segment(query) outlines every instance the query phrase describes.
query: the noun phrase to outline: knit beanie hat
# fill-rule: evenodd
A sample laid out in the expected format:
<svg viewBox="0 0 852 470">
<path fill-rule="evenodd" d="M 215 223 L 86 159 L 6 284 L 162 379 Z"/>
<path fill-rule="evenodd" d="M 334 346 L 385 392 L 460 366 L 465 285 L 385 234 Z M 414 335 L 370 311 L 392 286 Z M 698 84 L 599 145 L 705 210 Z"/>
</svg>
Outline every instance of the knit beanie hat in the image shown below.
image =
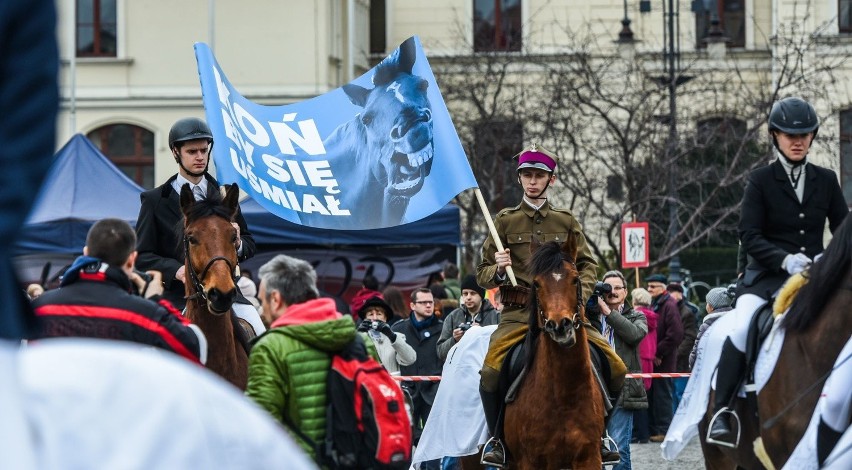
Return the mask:
<svg viewBox="0 0 852 470">
<path fill-rule="evenodd" d="M 731 307 L 732 299 L 728 293 L 728 289 L 724 287 L 718 287 L 710 290 L 706 296 L 706 303 L 712 306 L 716 310 L 722 308 Z"/>
<path fill-rule="evenodd" d="M 466 275 L 461 284 L 461 289 L 465 291 L 465 289 L 474 291 L 478 293 L 481 297 L 485 298 L 485 289 L 478 285 L 476 281 L 475 276 L 471 275 Z"/>
</svg>

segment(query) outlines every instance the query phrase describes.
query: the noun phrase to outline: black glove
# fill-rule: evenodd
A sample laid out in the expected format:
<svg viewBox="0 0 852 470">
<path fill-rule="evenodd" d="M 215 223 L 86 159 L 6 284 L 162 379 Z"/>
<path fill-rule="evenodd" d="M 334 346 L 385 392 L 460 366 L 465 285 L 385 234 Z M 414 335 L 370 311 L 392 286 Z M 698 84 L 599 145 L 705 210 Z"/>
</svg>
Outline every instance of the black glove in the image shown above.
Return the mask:
<svg viewBox="0 0 852 470">
<path fill-rule="evenodd" d="M 361 332 L 365 332 L 371 329 L 372 327 L 373 321 L 369 319 L 365 319 L 358 325 L 357 330 L 357 331 Z"/>
<path fill-rule="evenodd" d="M 389 324 L 384 322 L 380 322 L 376 329 L 383 334 L 389 338 L 392 343 L 395 342 L 397 336 L 395 332 L 393 332 Z"/>
</svg>

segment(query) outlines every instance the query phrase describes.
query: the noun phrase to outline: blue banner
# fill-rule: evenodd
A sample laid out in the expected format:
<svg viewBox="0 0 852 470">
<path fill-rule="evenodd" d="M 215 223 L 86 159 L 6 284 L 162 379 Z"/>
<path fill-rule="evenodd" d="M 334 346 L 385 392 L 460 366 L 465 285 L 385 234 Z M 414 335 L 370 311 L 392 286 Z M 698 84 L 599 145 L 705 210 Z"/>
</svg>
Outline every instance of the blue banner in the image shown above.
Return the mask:
<svg viewBox="0 0 852 470">
<path fill-rule="evenodd" d="M 279 217 L 298 224 L 327 229 L 371 229 L 395 226 L 419 220 L 439 210 L 460 192 L 477 185 L 452 122 L 418 38 L 413 36 L 370 71 L 347 85 L 306 101 L 283 106 L 261 106 L 241 96 L 228 80 L 206 44 L 197 42 L 195 48 L 207 120 L 215 139 L 213 154 L 219 181 L 223 183 L 235 182 L 266 209 Z"/>
</svg>

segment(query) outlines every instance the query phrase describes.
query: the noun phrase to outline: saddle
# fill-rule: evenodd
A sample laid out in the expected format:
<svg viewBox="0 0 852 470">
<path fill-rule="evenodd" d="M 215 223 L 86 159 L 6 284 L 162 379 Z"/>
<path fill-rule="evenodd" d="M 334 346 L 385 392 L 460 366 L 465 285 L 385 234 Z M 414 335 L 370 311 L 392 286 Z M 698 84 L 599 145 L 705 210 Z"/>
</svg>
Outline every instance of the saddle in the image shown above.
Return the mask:
<svg viewBox="0 0 852 470">
<path fill-rule="evenodd" d="M 775 318 L 772 306 L 772 302 L 768 302 L 758 309 L 750 322 L 747 337 L 745 356 L 746 366 L 745 391 L 748 396 L 752 396 L 756 400 L 755 369 L 760 349 L 771 330 L 773 326 Z"/>
</svg>

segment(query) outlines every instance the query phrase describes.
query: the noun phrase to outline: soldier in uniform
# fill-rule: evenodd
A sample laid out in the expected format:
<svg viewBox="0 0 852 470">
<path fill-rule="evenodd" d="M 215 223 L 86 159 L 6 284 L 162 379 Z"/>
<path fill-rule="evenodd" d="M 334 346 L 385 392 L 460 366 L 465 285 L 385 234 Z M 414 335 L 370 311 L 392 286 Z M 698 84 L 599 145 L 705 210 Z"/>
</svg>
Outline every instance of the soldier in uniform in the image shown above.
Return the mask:
<svg viewBox="0 0 852 470">
<path fill-rule="evenodd" d="M 578 252 L 576 263 L 581 278 L 583 299 L 591 297 L 596 280 L 597 264 L 588 246 L 581 226 L 569 210 L 554 207 L 547 198 L 547 190 L 556 180 L 556 156 L 534 144 L 518 154 L 518 181 L 523 189 L 523 200 L 517 206 L 499 211 L 493 223 L 505 249 L 500 253 L 491 234 L 482 246 L 481 262 L 477 267 L 476 282 L 487 290 L 507 283 L 506 266 L 512 266 L 518 285 L 511 290 L 528 293 L 533 281 L 524 269 L 530 257 L 530 239 L 535 236 L 542 242 L 565 240 L 569 233 L 577 238 Z M 523 301 L 517 301 L 522 295 L 513 300 L 503 297 L 504 307 L 498 327 L 492 336 L 481 373 L 480 392 L 489 430 L 494 437 L 496 421 L 504 399 L 498 393 L 498 379 L 503 360 L 511 346 L 523 340 L 528 329 L 528 313 Z M 605 339 L 591 326 L 586 331 L 591 341 L 601 346 L 605 351 L 611 363 L 613 383 L 620 390 L 626 371 L 626 367 Z M 483 463 L 499 467 L 505 466 L 505 452 L 499 439 L 493 439 L 494 445 L 484 450 Z"/>
</svg>

